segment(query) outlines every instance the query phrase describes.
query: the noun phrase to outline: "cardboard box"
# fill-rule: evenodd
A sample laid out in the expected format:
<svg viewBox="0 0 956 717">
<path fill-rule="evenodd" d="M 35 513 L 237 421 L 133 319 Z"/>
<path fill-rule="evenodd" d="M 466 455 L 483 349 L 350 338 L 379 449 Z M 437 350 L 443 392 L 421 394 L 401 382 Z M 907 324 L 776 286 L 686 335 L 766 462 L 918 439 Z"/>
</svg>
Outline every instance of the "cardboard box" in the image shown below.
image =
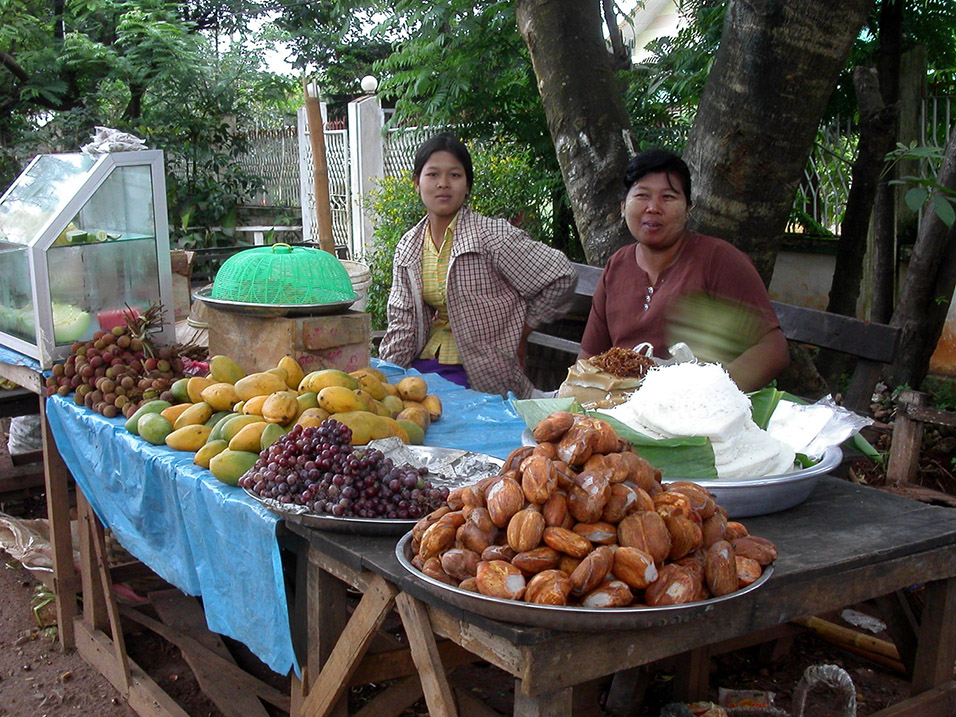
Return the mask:
<svg viewBox="0 0 956 717">
<path fill-rule="evenodd" d="M 349 310 L 341 313 L 322 316 L 263 318 L 219 310 L 209 307 L 207 313 L 209 355 L 228 355 L 248 373 L 274 368 L 283 356 L 290 355 L 296 359 L 306 373 L 325 368 L 335 368 L 349 372 L 370 365 L 370 317 L 368 313 Z"/>
<path fill-rule="evenodd" d="M 191 299 L 191 288 L 190 279 L 191 267 L 194 257 L 194 252 L 181 250 L 171 250 L 171 276 L 172 280 L 174 320 L 178 321 L 186 319 L 190 315 Z"/>
</svg>

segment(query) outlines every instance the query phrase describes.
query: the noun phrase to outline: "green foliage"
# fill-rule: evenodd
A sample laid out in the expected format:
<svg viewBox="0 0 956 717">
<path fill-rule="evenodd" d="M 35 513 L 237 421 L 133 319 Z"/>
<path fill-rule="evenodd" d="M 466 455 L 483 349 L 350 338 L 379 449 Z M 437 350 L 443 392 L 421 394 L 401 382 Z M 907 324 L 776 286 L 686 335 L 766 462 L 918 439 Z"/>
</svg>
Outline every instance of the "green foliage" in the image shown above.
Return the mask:
<svg viewBox="0 0 956 717">
<path fill-rule="evenodd" d="M 919 176 L 907 175 L 895 180 L 891 180 L 889 184 L 898 184 L 910 187 L 904 196 L 904 200 L 911 211 L 920 212 L 925 204 L 930 202 L 937 217 L 948 227 L 952 227 L 956 218 L 954 207 L 956 203 L 956 192 L 938 183 L 935 179 L 938 167 L 943 163 L 945 153 L 942 148 L 934 146 L 921 146 L 915 140 L 908 145 L 899 142 L 896 149 L 886 155 L 887 163 L 884 174 L 892 167 L 902 160 L 920 160 L 928 167 L 927 176 Z"/>
<path fill-rule="evenodd" d="M 487 216 L 504 217 L 523 229 L 534 239 L 550 244 L 553 231 L 553 218 L 551 206 L 553 188 L 549 178 L 534 174 L 531 151 L 513 143 L 498 142 L 480 145 L 472 149 L 475 172 L 475 182 L 468 203 L 472 209 Z M 424 211 L 409 173 L 401 177 L 385 177 L 371 195 L 371 212 L 375 221 L 374 246 L 365 258 L 373 276 L 366 305 L 375 329 L 383 329 L 386 324 L 386 307 L 392 280 L 392 261 L 395 249 L 401 237 L 423 217 Z"/>
</svg>

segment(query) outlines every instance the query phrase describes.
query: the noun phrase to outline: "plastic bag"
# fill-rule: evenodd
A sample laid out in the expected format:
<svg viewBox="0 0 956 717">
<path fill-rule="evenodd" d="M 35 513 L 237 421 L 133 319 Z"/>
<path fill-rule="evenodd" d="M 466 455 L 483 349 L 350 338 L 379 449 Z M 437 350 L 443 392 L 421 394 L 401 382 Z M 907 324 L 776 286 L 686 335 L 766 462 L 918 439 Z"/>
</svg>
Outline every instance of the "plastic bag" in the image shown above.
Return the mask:
<svg viewBox="0 0 956 717">
<path fill-rule="evenodd" d="M 92 142 L 82 146 L 81 151 L 88 155 L 95 155 L 123 151 L 133 151 L 147 149 L 145 141 L 131 134 L 114 129 L 100 126 L 96 126 Z"/>
<path fill-rule="evenodd" d="M 11 455 L 22 454 L 42 449 L 42 439 L 39 415 L 28 415 L 11 417 L 8 439 L 8 450 Z"/>
</svg>

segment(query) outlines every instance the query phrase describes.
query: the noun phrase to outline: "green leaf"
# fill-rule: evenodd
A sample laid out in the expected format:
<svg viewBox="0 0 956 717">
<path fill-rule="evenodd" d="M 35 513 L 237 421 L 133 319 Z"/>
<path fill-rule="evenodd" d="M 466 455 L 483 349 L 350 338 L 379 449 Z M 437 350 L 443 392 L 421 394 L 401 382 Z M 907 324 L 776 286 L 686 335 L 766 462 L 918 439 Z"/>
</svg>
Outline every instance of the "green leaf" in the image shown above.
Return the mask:
<svg viewBox="0 0 956 717">
<path fill-rule="evenodd" d="M 927 190 L 920 187 L 914 187 L 905 194 L 904 200 L 907 206 L 914 212 L 918 212 L 925 201 L 927 197 Z"/>
<path fill-rule="evenodd" d="M 718 476 L 716 472 L 713 449 L 709 439 L 701 436 L 664 439 L 652 439 L 610 416 L 596 412 L 587 414 L 606 420 L 615 430 L 620 438 L 630 441 L 640 455 L 661 471 L 663 478 L 674 480 L 716 480 Z"/>
<path fill-rule="evenodd" d="M 952 227 L 956 216 L 952 205 L 948 199 L 942 195 L 937 193 L 932 196 L 933 205 L 937 215 L 944 224 L 948 227 Z"/>
<path fill-rule="evenodd" d="M 748 394 L 751 400 L 752 406 L 752 416 L 754 421 L 761 429 L 766 430 L 770 419 L 778 403 L 784 396 L 784 392 L 778 390 L 772 387 L 768 387 L 752 393 Z"/>
</svg>

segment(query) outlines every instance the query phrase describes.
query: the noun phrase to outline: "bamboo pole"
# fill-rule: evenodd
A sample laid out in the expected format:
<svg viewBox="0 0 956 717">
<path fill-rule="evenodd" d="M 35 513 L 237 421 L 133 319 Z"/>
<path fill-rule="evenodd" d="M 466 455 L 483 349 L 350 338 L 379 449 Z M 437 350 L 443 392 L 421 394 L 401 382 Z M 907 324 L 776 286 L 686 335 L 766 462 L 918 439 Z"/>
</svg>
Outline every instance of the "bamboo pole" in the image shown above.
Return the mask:
<svg viewBox="0 0 956 717">
<path fill-rule="evenodd" d="M 306 115 L 310 137 L 313 161 L 313 182 L 317 219 L 318 244 L 321 249 L 335 255 L 332 226 L 327 160 L 325 145 L 324 130 L 316 85 L 303 78 L 303 86 Z"/>
</svg>

